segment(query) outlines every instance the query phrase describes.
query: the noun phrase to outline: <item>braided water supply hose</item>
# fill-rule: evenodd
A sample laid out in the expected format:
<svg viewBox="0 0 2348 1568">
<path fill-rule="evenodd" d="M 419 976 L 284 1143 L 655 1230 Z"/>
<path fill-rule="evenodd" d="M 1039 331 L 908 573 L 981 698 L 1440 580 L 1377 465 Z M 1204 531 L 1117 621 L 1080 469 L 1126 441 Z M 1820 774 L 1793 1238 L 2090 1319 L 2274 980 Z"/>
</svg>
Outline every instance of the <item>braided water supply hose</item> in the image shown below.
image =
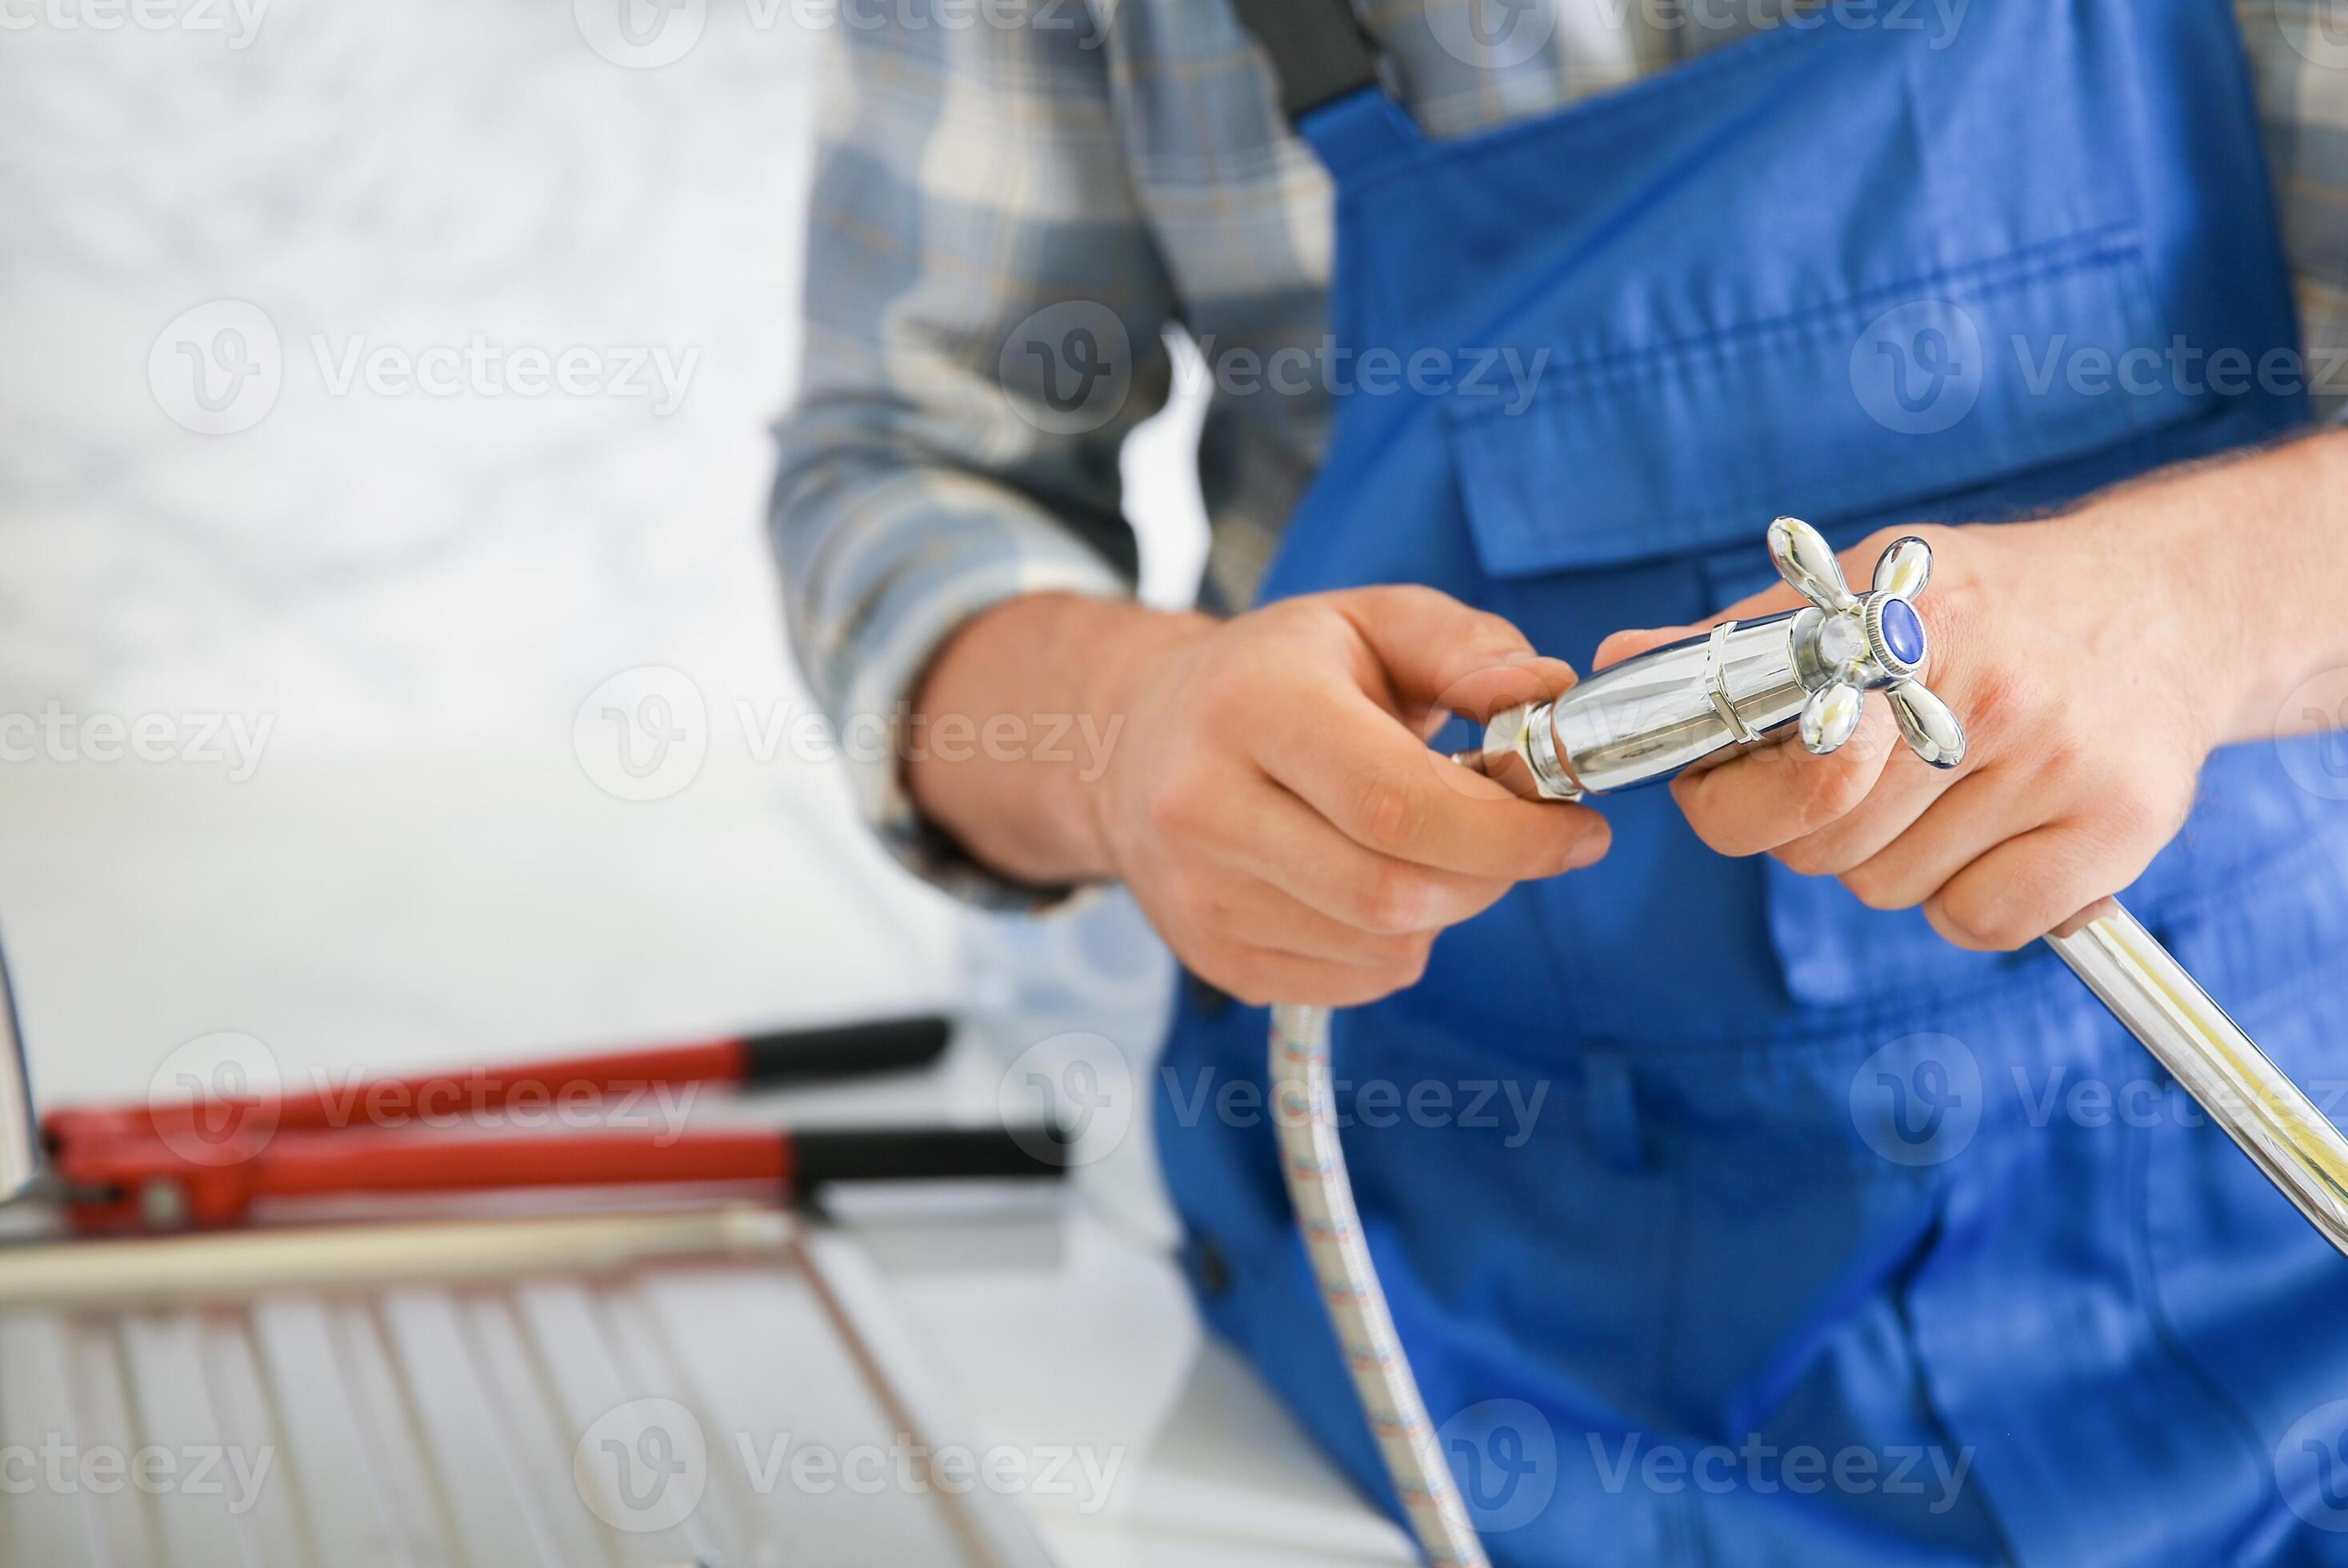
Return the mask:
<svg viewBox="0 0 2348 1568">
<path fill-rule="evenodd" d="M 1319 1006 L 1277 1003 L 1272 1011 L 1269 1073 L 1281 1158 L 1290 1196 L 1316 1283 L 1382 1458 L 1422 1553 L 1435 1568 L 1488 1568 L 1488 1563 L 1457 1489 L 1393 1324 L 1359 1222 L 1339 1137 L 1330 1057 L 1330 1012 Z"/>
<path fill-rule="evenodd" d="M 1962 723 L 1918 678 L 1928 655 L 1924 626 L 1911 604 L 1931 579 L 1931 549 L 1921 537 L 1898 538 L 1879 556 L 1867 593 L 1853 593 L 1828 542 L 1802 520 L 1779 516 L 1767 529 L 1767 550 L 1782 579 L 1808 603 L 1801 609 L 1717 626 L 1597 671 L 1554 702 L 1506 708 L 1487 723 L 1482 748 L 1453 758 L 1529 799 L 1570 801 L 1663 780 L 1720 753 L 1797 734 L 1811 754 L 1834 752 L 1856 732 L 1865 692 L 1883 693 L 1910 751 L 1934 769 L 1955 769 L 1967 751 Z M 1391 1479 L 1428 1562 L 1439 1565 L 1487 1563 L 1398 1341 L 1360 1228 L 1335 1125 L 1327 1009 L 1282 1003 L 1272 1007 L 1269 1073 L 1286 1181 L 1317 1282 Z M 2348 1140 L 2126 909 L 2108 904 L 2078 931 L 2045 940 L 2115 1016 L 2335 1248 L 2348 1254 Z"/>
</svg>

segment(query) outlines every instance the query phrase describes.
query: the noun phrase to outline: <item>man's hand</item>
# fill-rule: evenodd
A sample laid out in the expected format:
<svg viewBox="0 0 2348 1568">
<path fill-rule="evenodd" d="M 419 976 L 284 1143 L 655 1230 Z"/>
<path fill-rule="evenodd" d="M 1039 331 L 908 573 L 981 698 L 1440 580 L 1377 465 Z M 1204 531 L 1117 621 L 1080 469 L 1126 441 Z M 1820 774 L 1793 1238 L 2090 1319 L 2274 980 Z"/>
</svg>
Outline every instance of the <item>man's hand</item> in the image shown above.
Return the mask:
<svg viewBox="0 0 2348 1568">
<path fill-rule="evenodd" d="M 1515 882 L 1593 863 L 1609 844 L 1605 821 L 1587 808 L 1529 801 L 1431 751 L 1424 739 L 1449 711 L 1481 719 L 1509 703 L 1557 696 L 1574 677 L 1560 661 L 1538 658 L 1512 625 L 1426 588 L 1382 586 L 1290 600 L 1224 622 L 1055 595 L 1015 601 L 975 620 L 951 642 L 920 696 L 923 715 L 998 712 L 1056 682 L 1116 740 L 1096 778 L 1031 763 L 914 761 L 908 775 L 921 806 L 988 864 L 1030 881 L 1119 877 L 1191 971 L 1242 1001 L 1354 1005 L 1416 981 L 1437 933 L 1489 907 Z"/>
<path fill-rule="evenodd" d="M 1925 683 L 1956 712 L 1969 737 L 1966 760 L 1954 770 L 1936 770 L 1907 752 L 1885 703 L 1870 696 L 1860 728 L 1838 752 L 1815 758 L 1795 742 L 1761 748 L 1674 781 L 1673 793 L 1699 837 L 1726 855 L 1771 852 L 1798 873 L 1838 876 L 1865 904 L 1886 911 L 1920 905 L 1940 934 L 1963 948 L 2005 951 L 2078 923 L 2139 873 L 2185 821 L 2203 759 L 2226 736 L 2238 694 L 2229 689 L 2235 611 L 2207 579 L 2208 560 L 2166 522 L 2176 498 L 2157 485 L 2115 492 L 2068 516 L 2002 527 L 1889 529 L 1840 557 L 1849 582 L 1866 584 L 1883 548 L 1905 532 L 1924 536 L 1934 552 L 1931 587 L 1916 605 L 1931 634 Z M 1702 628 L 1616 634 L 1598 650 L 1600 666 Z M 1799 604 L 1781 587 L 1729 608 L 1722 618 L 1747 619 Z"/>
</svg>

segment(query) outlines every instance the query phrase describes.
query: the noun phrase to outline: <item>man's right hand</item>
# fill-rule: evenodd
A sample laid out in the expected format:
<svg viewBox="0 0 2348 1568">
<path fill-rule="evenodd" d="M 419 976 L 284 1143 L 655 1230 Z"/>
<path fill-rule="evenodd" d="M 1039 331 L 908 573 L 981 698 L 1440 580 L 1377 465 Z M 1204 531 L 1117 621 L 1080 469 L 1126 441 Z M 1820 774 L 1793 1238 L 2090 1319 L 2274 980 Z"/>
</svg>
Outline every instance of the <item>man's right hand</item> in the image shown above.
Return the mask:
<svg viewBox="0 0 2348 1568">
<path fill-rule="evenodd" d="M 1358 1005 L 1414 984 L 1439 932 L 1488 908 L 1515 882 L 1592 864 L 1610 842 L 1604 819 L 1584 806 L 1528 801 L 1428 749 L 1425 738 L 1452 711 L 1480 720 L 1508 704 L 1559 696 L 1575 678 L 1560 661 L 1539 658 L 1511 624 L 1428 588 L 1389 585 L 1289 599 L 1226 621 L 1059 594 L 1017 599 L 978 616 L 952 639 L 923 684 L 917 707 L 933 733 L 942 717 L 1083 716 L 1109 741 L 1101 764 L 933 749 L 916 755 L 906 773 L 918 805 L 983 861 L 1014 879 L 1042 882 L 1121 878 L 1190 972 L 1242 1001 Z"/>
</svg>

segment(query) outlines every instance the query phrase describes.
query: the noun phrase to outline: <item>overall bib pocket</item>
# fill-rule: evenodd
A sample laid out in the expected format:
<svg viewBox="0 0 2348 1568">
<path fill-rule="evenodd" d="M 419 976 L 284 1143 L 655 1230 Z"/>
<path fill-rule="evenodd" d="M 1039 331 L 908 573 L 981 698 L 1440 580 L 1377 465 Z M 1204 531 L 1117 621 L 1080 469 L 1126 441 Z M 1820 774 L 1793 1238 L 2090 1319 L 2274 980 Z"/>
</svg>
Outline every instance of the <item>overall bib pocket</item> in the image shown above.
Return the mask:
<svg viewBox="0 0 2348 1568">
<path fill-rule="evenodd" d="M 1705 335 L 1596 362 L 1550 361 L 1533 395 L 1518 402 L 1456 396 L 1446 407 L 1446 433 L 1472 550 L 1508 614 L 1539 646 L 1586 668 L 1598 640 L 1616 628 L 1703 621 L 1776 580 L 1761 540 L 1768 518 L 1787 511 L 1818 524 L 1839 548 L 1893 523 L 1992 519 L 2056 502 L 2142 466 L 2145 444 L 2226 407 L 2151 370 L 2168 337 L 2138 242 L 2125 225 L 2109 224 L 1999 258 L 1774 319 L 1723 324 Z M 1716 929 L 1722 964 L 1746 974 L 1766 946 L 1774 985 L 1797 1006 L 1845 1006 L 1899 985 L 1966 990 L 1984 983 L 1999 962 L 1949 947 L 1915 912 L 1870 912 L 1832 880 L 1798 877 L 1773 860 L 1712 865 L 1675 853 L 1640 867 L 1726 895 L 1764 885 L 1766 933 Z M 1645 895 L 1605 866 L 1543 886 L 1541 896 L 1567 951 L 1603 951 L 1605 931 Z M 1617 798 L 1601 809 L 1692 841 L 1660 790 Z"/>
</svg>

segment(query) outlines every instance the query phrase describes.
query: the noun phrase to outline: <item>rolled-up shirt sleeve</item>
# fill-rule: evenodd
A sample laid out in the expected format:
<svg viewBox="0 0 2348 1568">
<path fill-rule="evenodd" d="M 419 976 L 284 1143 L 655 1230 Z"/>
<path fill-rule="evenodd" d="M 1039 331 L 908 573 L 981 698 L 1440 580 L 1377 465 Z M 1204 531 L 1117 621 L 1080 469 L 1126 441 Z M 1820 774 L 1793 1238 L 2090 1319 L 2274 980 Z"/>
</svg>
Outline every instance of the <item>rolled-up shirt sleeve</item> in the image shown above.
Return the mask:
<svg viewBox="0 0 2348 1568">
<path fill-rule="evenodd" d="M 806 679 L 840 734 L 862 812 L 900 861 L 956 895 L 990 905 L 1034 905 L 1066 891 L 1022 887 L 991 875 L 916 811 L 902 779 L 914 688 L 945 640 L 972 615 L 1011 598 L 1050 590 L 1122 597 L 1134 590 L 1137 546 L 1121 511 L 1118 452 L 1127 432 L 1165 404 L 1169 373 L 1161 331 L 1172 314 L 1171 288 L 1128 181 L 1113 121 L 1108 51 L 1084 8 L 1057 4 L 1018 14 L 987 8 L 953 25 L 899 5 L 886 25 L 835 29 L 828 38 L 807 256 L 803 366 L 795 403 L 778 425 L 780 460 L 770 520 L 794 651 Z"/>
</svg>

